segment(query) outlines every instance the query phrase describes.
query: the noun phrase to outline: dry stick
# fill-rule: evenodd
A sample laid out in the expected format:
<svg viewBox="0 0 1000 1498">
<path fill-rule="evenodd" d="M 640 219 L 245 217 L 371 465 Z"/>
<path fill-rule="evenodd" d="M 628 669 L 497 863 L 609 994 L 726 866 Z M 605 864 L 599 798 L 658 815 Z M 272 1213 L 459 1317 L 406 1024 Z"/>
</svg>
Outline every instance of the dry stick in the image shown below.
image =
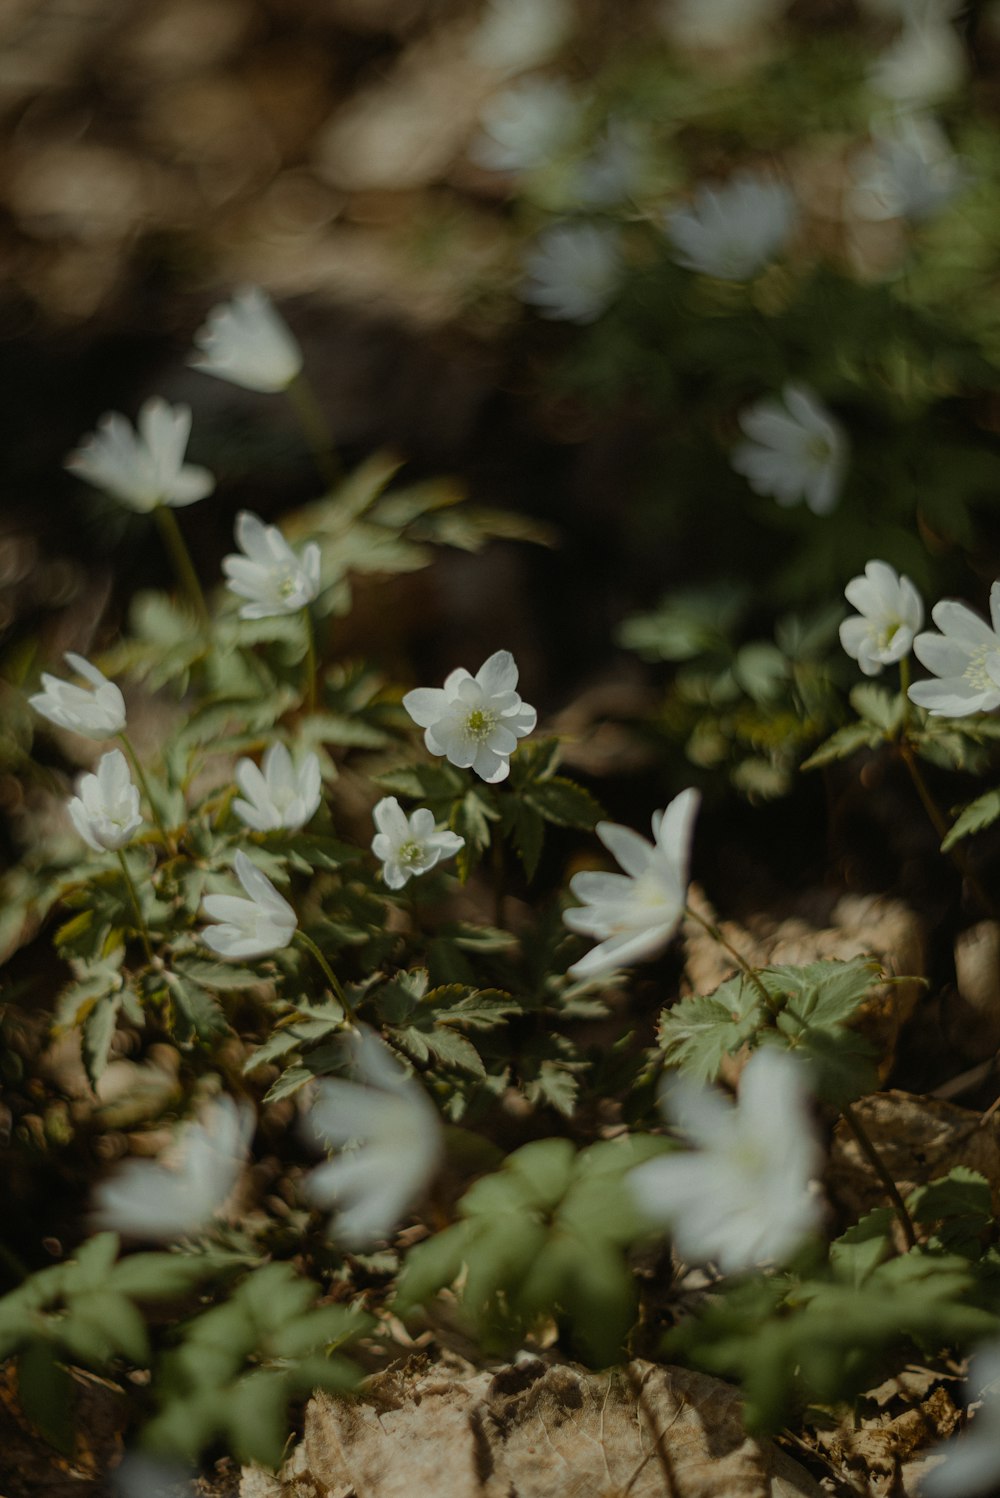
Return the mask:
<svg viewBox="0 0 1000 1498">
<path fill-rule="evenodd" d="M 178 523 L 170 507 L 160 504 L 153 511 L 166 547 L 170 555 L 179 582 L 186 593 L 202 625 L 206 628 L 210 625 L 210 616 L 202 589 Z"/>
<path fill-rule="evenodd" d="M 913 1224 L 904 1202 L 892 1177 L 874 1144 L 849 1103 L 844 1103 L 841 1111 L 861 1150 L 875 1171 L 885 1190 L 902 1230 L 908 1247 L 914 1247 L 917 1241 Z M 773 1009 L 773 996 L 769 994 L 758 973 L 724 937 L 719 929 L 687 905 L 684 912 L 693 918 L 731 955 L 745 975 L 753 982 L 761 994 L 768 1009 Z"/>
</svg>

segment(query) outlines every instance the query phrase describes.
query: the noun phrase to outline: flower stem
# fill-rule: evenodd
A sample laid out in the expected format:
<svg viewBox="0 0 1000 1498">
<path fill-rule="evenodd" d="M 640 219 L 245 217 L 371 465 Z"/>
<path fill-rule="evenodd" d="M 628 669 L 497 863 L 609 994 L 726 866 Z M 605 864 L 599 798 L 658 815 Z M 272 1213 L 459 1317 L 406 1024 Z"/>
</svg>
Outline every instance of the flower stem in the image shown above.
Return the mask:
<svg viewBox="0 0 1000 1498">
<path fill-rule="evenodd" d="M 918 763 L 912 743 L 904 737 L 900 742 L 900 753 L 922 805 L 937 834 L 939 841 L 943 842 L 949 830 L 949 825 L 928 787 Z M 995 920 L 1000 919 L 1000 912 L 981 882 L 971 868 L 965 854 L 961 848 L 955 846 L 948 849 L 948 855 L 973 893 L 984 912 Z"/>
<path fill-rule="evenodd" d="M 878 1177 L 884 1188 L 901 1228 L 908 1249 L 915 1248 L 917 1241 L 914 1225 L 897 1186 L 868 1133 L 850 1104 L 846 1102 L 842 1108 L 842 1115 L 859 1148 Z"/>
<path fill-rule="evenodd" d="M 335 996 L 341 1004 L 348 1019 L 353 1021 L 355 1017 L 353 1008 L 348 999 L 342 985 L 335 975 L 318 945 L 300 929 L 296 929 L 295 937 L 313 956 L 330 985 Z"/>
<path fill-rule="evenodd" d="M 210 617 L 204 595 L 180 528 L 171 507 L 159 504 L 153 511 L 165 545 L 170 555 L 179 584 L 188 597 L 202 625 L 207 628 L 210 623 Z"/>
<path fill-rule="evenodd" d="M 123 876 L 126 884 L 137 921 L 137 928 L 140 934 L 148 962 L 151 967 L 155 966 L 155 957 L 147 925 L 141 909 L 138 893 L 128 867 L 123 850 L 118 849 L 118 857 Z"/>
<path fill-rule="evenodd" d="M 285 389 L 308 442 L 321 477 L 331 490 L 337 487 L 341 479 L 340 467 L 333 451 L 326 420 L 322 407 L 306 377 L 300 372 Z"/>
<path fill-rule="evenodd" d="M 304 699 L 306 708 L 309 713 L 315 712 L 317 705 L 317 657 L 314 626 L 309 606 L 303 608 L 307 647 L 306 654 Z"/>
<path fill-rule="evenodd" d="M 140 759 L 128 735 L 123 731 L 118 736 L 134 769 L 150 809 L 152 819 L 165 846 L 169 849 L 172 845 L 152 794 L 151 788 Z"/>
<path fill-rule="evenodd" d="M 718 927 L 707 920 L 687 904 L 684 908 L 684 914 L 699 924 L 711 938 L 731 956 L 744 975 L 754 985 L 768 1010 L 772 1010 L 774 1006 L 774 998 L 768 991 L 757 971 L 724 936 Z"/>
</svg>

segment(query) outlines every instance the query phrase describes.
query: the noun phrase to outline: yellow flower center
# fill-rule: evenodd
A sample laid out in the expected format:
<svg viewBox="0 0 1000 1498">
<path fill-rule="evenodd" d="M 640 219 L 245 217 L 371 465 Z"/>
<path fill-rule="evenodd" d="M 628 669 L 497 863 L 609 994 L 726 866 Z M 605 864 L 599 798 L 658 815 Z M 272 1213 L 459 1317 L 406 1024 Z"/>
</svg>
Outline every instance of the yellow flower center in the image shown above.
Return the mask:
<svg viewBox="0 0 1000 1498">
<path fill-rule="evenodd" d="M 996 690 L 996 684 L 992 679 L 986 669 L 986 661 L 998 653 L 995 647 L 987 645 L 981 645 L 971 652 L 968 664 L 963 674 L 963 679 L 969 683 L 976 691 L 981 692 Z"/>
<path fill-rule="evenodd" d="M 465 725 L 465 730 L 468 737 L 479 742 L 487 740 L 496 725 L 497 717 L 496 713 L 484 708 L 476 708 L 468 713 Z"/>
</svg>

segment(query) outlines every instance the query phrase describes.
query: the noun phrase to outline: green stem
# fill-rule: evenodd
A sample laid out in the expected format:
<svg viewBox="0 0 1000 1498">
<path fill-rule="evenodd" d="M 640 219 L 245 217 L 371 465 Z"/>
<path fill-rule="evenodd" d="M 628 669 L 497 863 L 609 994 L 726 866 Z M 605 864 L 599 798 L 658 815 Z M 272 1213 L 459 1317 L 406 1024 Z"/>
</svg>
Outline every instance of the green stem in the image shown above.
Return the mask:
<svg viewBox="0 0 1000 1498">
<path fill-rule="evenodd" d="M 912 1220 L 896 1184 L 866 1130 L 850 1104 L 845 1103 L 842 1108 L 842 1114 L 861 1151 L 882 1183 L 902 1230 L 908 1250 L 916 1246 L 917 1238 Z"/>
<path fill-rule="evenodd" d="M 311 713 L 316 712 L 317 702 L 317 659 L 314 624 L 307 604 L 303 610 L 305 624 L 307 645 L 305 670 L 306 676 L 304 698 L 307 711 Z"/>
<path fill-rule="evenodd" d="M 131 900 L 136 918 L 138 928 L 149 965 L 153 967 L 156 961 L 148 929 L 142 911 L 137 890 L 128 868 L 123 849 L 118 849 L 118 858 L 123 875 Z"/>
<path fill-rule="evenodd" d="M 930 792 L 918 763 L 912 743 L 905 738 L 900 741 L 900 753 L 922 805 L 938 836 L 939 842 L 943 842 L 949 831 L 949 825 Z M 955 846 L 948 849 L 948 855 L 973 893 L 984 912 L 995 920 L 1000 919 L 1000 912 L 977 876 L 972 870 L 964 853 L 960 847 Z"/>
<path fill-rule="evenodd" d="M 123 730 L 118 736 L 132 765 L 149 806 L 152 819 L 165 846 L 169 848 L 172 846 L 166 830 L 152 794 L 151 788 L 140 759 L 128 735 Z"/>
<path fill-rule="evenodd" d="M 288 397 L 306 437 L 321 477 L 331 490 L 337 487 L 341 479 L 340 467 L 334 454 L 325 415 L 319 401 L 306 377 L 300 372 L 286 388 Z"/>
<path fill-rule="evenodd" d="M 161 536 L 168 551 L 180 586 L 187 595 L 202 625 L 207 628 L 210 623 L 210 617 L 204 595 L 188 549 L 173 511 L 169 506 L 158 505 L 153 512 L 160 530 Z"/>
<path fill-rule="evenodd" d="M 900 689 L 902 700 L 901 737 L 906 740 L 911 719 L 911 706 L 908 694 L 910 683 L 910 667 L 909 658 L 904 656 L 899 663 L 899 673 Z"/>
<path fill-rule="evenodd" d="M 295 933 L 295 937 L 312 955 L 329 983 L 334 994 L 341 1004 L 348 1019 L 353 1021 L 355 1017 L 353 1008 L 349 1001 L 343 988 L 317 944 L 299 928 Z"/>
<path fill-rule="evenodd" d="M 768 991 L 757 971 L 724 936 L 719 928 L 710 922 L 689 906 L 684 906 L 684 914 L 699 924 L 711 938 L 731 956 L 741 971 L 755 987 L 769 1011 L 774 1008 L 774 998 Z"/>
</svg>

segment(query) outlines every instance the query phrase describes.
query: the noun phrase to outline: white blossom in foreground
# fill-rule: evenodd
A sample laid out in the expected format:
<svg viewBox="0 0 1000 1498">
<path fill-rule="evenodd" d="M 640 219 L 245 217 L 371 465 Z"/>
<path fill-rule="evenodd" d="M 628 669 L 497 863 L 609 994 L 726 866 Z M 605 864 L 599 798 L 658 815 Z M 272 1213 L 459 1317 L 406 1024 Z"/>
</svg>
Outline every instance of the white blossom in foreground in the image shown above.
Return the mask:
<svg viewBox="0 0 1000 1498">
<path fill-rule="evenodd" d="M 285 947 L 292 941 L 297 925 L 296 913 L 270 881 L 242 850 L 235 854 L 234 869 L 248 898 L 226 895 L 208 895 L 202 901 L 203 911 L 211 919 L 222 924 L 202 929 L 201 940 L 220 956 L 228 958 L 249 958 L 264 955 Z"/>
<path fill-rule="evenodd" d="M 576 16 L 573 0 L 488 0 L 480 22 L 472 38 L 470 50 L 476 61 L 498 73 L 516 73 L 540 66 L 558 51 L 572 30 Z"/>
<path fill-rule="evenodd" d="M 82 775 L 77 782 L 77 795 L 69 800 L 67 808 L 74 826 L 81 837 L 94 851 L 119 850 L 129 842 L 142 824 L 139 792 L 132 780 L 128 762 L 121 750 L 116 749 L 102 755 L 96 773 Z"/>
<path fill-rule="evenodd" d="M 285 389 L 301 371 L 303 363 L 302 351 L 287 325 L 277 312 L 266 292 L 257 287 L 249 287 L 237 293 L 230 301 L 211 310 L 204 324 L 194 336 L 199 354 L 189 361 L 192 367 L 242 387 L 263 392 L 275 392 Z"/>
<path fill-rule="evenodd" d="M 597 938 L 601 943 L 570 967 L 570 974 L 579 978 L 592 978 L 655 955 L 667 945 L 681 918 L 686 898 L 691 837 L 700 798 L 698 791 L 687 789 L 652 817 L 652 844 L 629 827 L 608 822 L 597 823 L 596 834 L 616 859 L 624 873 L 579 872 L 570 881 L 570 892 L 584 904 L 563 913 L 564 923 L 575 932 Z"/>
<path fill-rule="evenodd" d="M 470 145 L 468 156 L 479 165 L 491 171 L 514 172 L 531 171 L 548 164 L 554 156 L 566 148 L 579 128 L 580 108 L 572 90 L 561 80 L 528 77 L 487 100 L 480 116 L 482 132 Z"/>
<path fill-rule="evenodd" d="M 214 490 L 215 480 L 206 468 L 183 463 L 191 426 L 191 412 L 188 406 L 171 407 L 164 399 L 156 397 L 146 401 L 139 412 L 137 430 L 120 413 L 106 413 L 96 427 L 66 459 L 65 467 L 91 485 L 106 492 L 136 512 L 147 513 L 159 506 L 184 507 L 201 499 Z"/>
<path fill-rule="evenodd" d="M 714 1261 L 726 1274 L 768 1263 L 784 1263 L 820 1223 L 823 1206 L 810 1186 L 821 1165 L 821 1153 L 810 1114 L 806 1074 L 801 1062 L 787 1052 L 765 1047 L 751 1057 L 742 1073 L 735 1107 L 716 1090 L 677 1077 L 664 1089 L 662 1103 L 666 1116 L 698 1146 L 694 1151 L 659 1156 L 630 1171 L 628 1184 L 648 1218 L 670 1228 L 680 1256 L 692 1263 Z"/>
<path fill-rule="evenodd" d="M 625 202 L 640 189 L 644 173 L 646 140 L 640 129 L 634 122 L 612 118 L 587 157 L 580 165 L 573 181 L 572 192 L 576 205 L 593 209 L 614 207 Z"/>
<path fill-rule="evenodd" d="M 782 506 L 789 507 L 804 499 L 811 512 L 823 516 L 834 509 L 840 496 L 847 456 L 847 440 L 841 427 L 813 393 L 806 388 L 790 384 L 785 386 L 780 399 L 764 399 L 740 413 L 739 424 L 749 441 L 739 444 L 731 455 L 731 466 L 744 476 L 755 493 L 771 496 Z"/>
<path fill-rule="evenodd" d="M 935 716 L 967 716 L 976 712 L 988 712 L 1000 706 L 1000 580 L 993 583 L 990 595 L 991 628 L 980 616 L 959 601 L 943 600 L 932 608 L 932 619 L 941 633 L 926 632 L 916 635 L 913 649 L 919 661 L 939 679 L 914 683 L 909 689 L 909 698 Z"/>
<path fill-rule="evenodd" d="M 925 107 L 954 92 L 966 80 L 968 65 L 965 50 L 957 32 L 946 20 L 929 13 L 924 17 L 906 21 L 896 40 L 879 56 L 869 74 L 869 85 L 884 98 L 911 108 Z"/>
<path fill-rule="evenodd" d="M 840 641 L 847 654 L 857 660 L 863 673 L 870 676 L 878 675 L 885 665 L 896 663 L 909 654 L 916 634 L 923 624 L 923 603 L 913 583 L 885 562 L 874 560 L 866 564 L 864 575 L 852 579 L 844 589 L 847 600 L 858 612 L 843 621 L 840 626 Z"/>
<path fill-rule="evenodd" d="M 127 1236 L 152 1241 L 167 1241 L 198 1233 L 223 1206 L 241 1174 L 255 1126 L 253 1110 L 224 1096 L 205 1108 L 200 1120 L 184 1124 L 162 1161 L 129 1161 L 96 1188 L 94 1195 L 94 1226 L 115 1231 Z"/>
<path fill-rule="evenodd" d="M 412 720 L 425 730 L 424 741 L 430 753 L 445 757 L 458 768 L 472 768 L 486 783 L 498 783 L 509 775 L 509 759 L 517 747 L 517 740 L 532 732 L 537 722 L 537 710 L 522 701 L 517 692 L 518 669 L 511 653 L 502 649 L 490 656 L 473 677 L 465 668 L 457 668 L 449 674 L 442 688 L 419 688 L 406 693 L 402 703 Z"/>
<path fill-rule="evenodd" d="M 442 1155 L 442 1129 L 438 1114 L 422 1086 L 405 1072 L 386 1047 L 371 1030 L 361 1027 L 354 1037 L 356 1081 L 331 1078 L 317 1083 L 314 1104 L 304 1119 L 305 1130 L 316 1147 L 354 1145 L 311 1172 L 306 1181 L 306 1194 L 316 1206 L 335 1209 L 330 1234 L 347 1247 L 361 1248 L 389 1236 L 434 1175 Z"/>
<path fill-rule="evenodd" d="M 970 181 L 969 173 L 952 151 L 946 135 L 931 117 L 904 114 L 872 129 L 873 147 L 861 155 L 855 166 L 851 203 L 853 210 L 860 217 L 875 221 L 893 218 L 902 218 L 917 223 L 927 220 L 946 206 Z"/>
<path fill-rule="evenodd" d="M 279 742 L 266 749 L 260 768 L 249 758 L 239 759 L 235 771 L 235 780 L 243 795 L 233 801 L 233 810 L 248 827 L 260 832 L 280 829 L 297 830 L 306 825 L 318 809 L 321 798 L 321 772 L 317 754 L 309 752 L 297 767 L 287 747 Z"/>
<path fill-rule="evenodd" d="M 43 672 L 41 679 L 43 691 L 29 697 L 30 705 L 42 716 L 57 726 L 70 730 L 92 740 L 101 740 L 116 736 L 126 729 L 126 713 L 124 699 L 120 689 L 106 678 L 98 668 L 78 654 L 67 652 L 65 658 L 70 667 L 88 682 L 90 686 L 82 687 L 61 680 Z"/>
<path fill-rule="evenodd" d="M 935 1453 L 944 1456 L 944 1461 L 919 1478 L 919 1498 L 977 1498 L 995 1493 L 1000 1467 L 1000 1341 L 981 1346 L 970 1363 L 969 1386 L 981 1402 L 961 1435 L 936 1448 Z"/>
<path fill-rule="evenodd" d="M 241 618 L 254 619 L 296 613 L 315 598 L 320 588 L 320 549 L 317 543 L 308 543 L 299 554 L 294 551 L 277 527 L 266 525 L 260 518 L 248 511 L 240 511 L 235 522 L 235 539 L 243 554 L 232 553 L 223 558 L 222 566 L 230 591 L 249 601 L 240 607 Z"/>
<path fill-rule="evenodd" d="M 410 878 L 426 873 L 441 860 L 454 856 L 466 842 L 463 837 L 447 830 L 436 831 L 433 812 L 428 808 L 418 808 L 408 817 L 394 795 L 380 800 L 372 810 L 377 831 L 371 842 L 372 853 L 383 863 L 383 880 L 390 889 L 401 889 Z"/>
<path fill-rule="evenodd" d="M 666 217 L 666 230 L 675 250 L 675 258 L 682 266 L 723 280 L 742 281 L 752 278 L 786 246 L 796 228 L 798 215 L 793 195 L 786 185 L 760 173 L 743 172 L 719 186 L 702 185 L 696 190 L 693 206 L 675 210 Z"/>
<path fill-rule="evenodd" d="M 543 317 L 586 324 L 597 320 L 612 303 L 624 277 L 625 265 L 619 232 L 611 227 L 586 224 L 565 224 L 543 231 L 523 257 L 524 276 L 518 289 L 521 299 L 537 307 Z"/>
</svg>

